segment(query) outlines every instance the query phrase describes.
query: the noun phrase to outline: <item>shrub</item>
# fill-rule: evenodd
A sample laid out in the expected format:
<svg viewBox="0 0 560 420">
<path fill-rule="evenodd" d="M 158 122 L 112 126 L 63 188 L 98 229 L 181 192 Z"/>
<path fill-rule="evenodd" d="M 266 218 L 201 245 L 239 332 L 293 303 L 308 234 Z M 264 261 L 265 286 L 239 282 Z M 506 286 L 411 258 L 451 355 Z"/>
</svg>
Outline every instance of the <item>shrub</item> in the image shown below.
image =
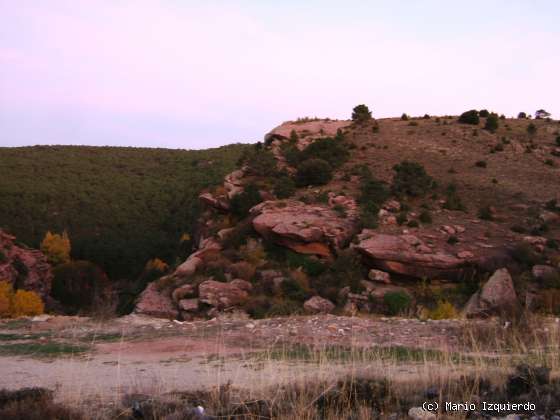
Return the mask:
<svg viewBox="0 0 560 420">
<path fill-rule="evenodd" d="M 486 168 L 487 166 L 487 162 L 483 160 L 482 160 L 475 162 L 475 166 L 482 168 Z"/>
<path fill-rule="evenodd" d="M 478 111 L 474 110 L 470 110 L 461 114 L 458 120 L 459 123 L 465 124 L 478 125 L 480 120 L 479 119 L 479 115 Z"/>
<path fill-rule="evenodd" d="M 458 236 L 452 235 L 447 239 L 447 243 L 451 245 L 454 245 L 459 242 Z"/>
<path fill-rule="evenodd" d="M 410 306 L 412 302 L 411 298 L 406 292 L 402 291 L 396 291 L 392 292 L 389 292 L 384 295 L 383 301 L 387 309 L 387 313 L 390 315 L 397 315 L 407 310 Z"/>
<path fill-rule="evenodd" d="M 349 152 L 343 143 L 332 138 L 328 137 L 316 140 L 300 152 L 299 161 L 302 162 L 311 158 L 321 159 L 327 162 L 334 168 L 338 167 L 344 163 L 349 157 Z"/>
<path fill-rule="evenodd" d="M 542 261 L 542 257 L 533 249 L 531 245 L 523 242 L 516 245 L 511 251 L 511 255 L 513 259 L 523 266 L 528 267 L 538 264 Z"/>
<path fill-rule="evenodd" d="M 483 206 L 479 208 L 478 213 L 478 217 L 483 220 L 487 220 L 489 221 L 494 220 L 494 217 L 492 209 L 487 205 L 488 206 Z"/>
<path fill-rule="evenodd" d="M 496 131 L 499 125 L 498 118 L 497 114 L 491 113 L 486 120 L 486 122 L 484 128 L 485 129 L 493 133 L 494 132 Z"/>
<path fill-rule="evenodd" d="M 396 219 L 397 223 L 399 226 L 402 225 L 407 222 L 408 219 L 406 211 L 402 211 L 397 215 Z"/>
<path fill-rule="evenodd" d="M 263 201 L 257 186 L 251 183 L 244 187 L 244 191 L 232 197 L 230 201 L 230 209 L 232 213 L 240 219 L 244 218 L 249 215 L 249 210 L 256 205 Z"/>
<path fill-rule="evenodd" d="M 296 187 L 295 183 L 291 177 L 287 176 L 281 176 L 276 179 L 274 183 L 273 192 L 279 199 L 283 199 L 291 197 L 296 191 Z"/>
<path fill-rule="evenodd" d="M 524 112 L 519 112 L 518 116 L 516 117 L 519 119 L 525 119 L 527 118 L 527 114 Z"/>
<path fill-rule="evenodd" d="M 296 183 L 298 186 L 319 185 L 325 185 L 331 180 L 333 175 L 331 167 L 328 162 L 322 159 L 308 159 L 300 164 L 297 169 L 296 178 Z"/>
<path fill-rule="evenodd" d="M 49 263 L 56 265 L 66 263 L 70 261 L 70 256 L 71 246 L 69 238 L 65 230 L 61 235 L 52 233 L 48 230 L 40 246 L 41 251 L 45 254 Z"/>
<path fill-rule="evenodd" d="M 534 136 L 537 132 L 537 128 L 535 124 L 534 123 L 530 123 L 527 127 L 527 132 L 530 136 Z"/>
<path fill-rule="evenodd" d="M 446 200 L 442 207 L 449 210 L 461 211 L 465 211 L 466 209 L 460 197 L 457 192 L 456 184 L 449 184 L 447 188 L 445 193 L 446 197 Z"/>
<path fill-rule="evenodd" d="M 559 146 L 560 146 L 560 135 L 558 135 L 555 140 L 556 145 Z"/>
<path fill-rule="evenodd" d="M 271 152 L 260 147 L 254 147 L 244 154 L 240 160 L 247 165 L 249 174 L 263 177 L 272 176 L 277 172 L 276 161 L 275 157 Z"/>
<path fill-rule="evenodd" d="M 483 109 L 479 111 L 479 116 L 485 118 L 487 118 L 490 114 L 488 110 L 484 109 Z"/>
<path fill-rule="evenodd" d="M 364 278 L 363 276 L 361 260 L 360 256 L 352 249 L 347 249 L 340 252 L 328 271 L 323 274 L 319 279 L 320 285 L 324 287 L 333 286 L 339 288 L 349 286 L 351 291 L 355 293 L 362 290 L 361 280 Z"/>
<path fill-rule="evenodd" d="M 99 301 L 109 283 L 108 278 L 101 268 L 89 261 L 75 261 L 63 264 L 54 268 L 53 272 L 54 276 L 52 283 L 52 288 L 51 295 L 62 304 L 63 304 L 70 313 L 76 312 L 81 309 L 92 309 L 92 306 Z"/>
<path fill-rule="evenodd" d="M 405 113 L 404 112 L 401 116 L 401 120 L 406 121 L 410 120 L 409 119 L 409 116 Z"/>
<path fill-rule="evenodd" d="M 292 129 L 290 133 L 289 141 L 293 144 L 297 143 L 297 142 L 299 138 L 295 130 Z"/>
<path fill-rule="evenodd" d="M 359 123 L 371 120 L 372 116 L 370 111 L 368 107 L 364 104 L 360 104 L 353 108 L 352 119 L 354 121 Z"/>
<path fill-rule="evenodd" d="M 414 220 L 410 220 L 407 224 L 407 226 L 411 228 L 415 228 L 419 227 L 419 225 L 418 221 Z"/>
<path fill-rule="evenodd" d="M 425 223 L 423 224 L 428 224 L 432 223 L 432 218 L 431 213 L 427 210 L 421 210 L 423 211 L 419 214 L 419 218 L 420 222 Z"/>
<path fill-rule="evenodd" d="M 32 291 L 26 291 L 21 289 L 14 292 L 12 285 L 6 281 L 0 281 L 0 318 L 5 317 L 33 316 L 42 314 L 44 310 L 44 304 L 40 296 L 36 293 Z"/>
<path fill-rule="evenodd" d="M 11 284 L 6 281 L 0 281 L 0 318 L 10 317 L 12 313 L 12 309 L 13 291 Z"/>
<path fill-rule="evenodd" d="M 358 201 L 361 208 L 361 215 L 360 217 L 363 227 L 368 228 L 373 228 L 377 227 L 378 212 L 382 204 L 389 196 L 389 191 L 385 183 L 374 178 L 370 175 L 366 173 L 360 185 L 360 195 Z"/>
<path fill-rule="evenodd" d="M 0 252 L 0 264 L 6 262 L 8 258 L 7 257 L 3 251 L 1 249 Z"/>
<path fill-rule="evenodd" d="M 429 114 L 424 114 L 423 119 L 430 119 L 431 118 Z"/>
<path fill-rule="evenodd" d="M 26 291 L 19 289 L 15 294 L 13 301 L 12 312 L 13 316 L 30 316 L 39 315 L 44 312 L 44 304 L 40 296 L 36 293 L 32 291 Z"/>
<path fill-rule="evenodd" d="M 294 301 L 299 302 L 303 302 L 306 297 L 306 291 L 295 279 L 291 278 L 286 278 L 281 284 L 281 288 L 283 296 L 288 299 Z"/>
<path fill-rule="evenodd" d="M 436 320 L 449 319 L 456 318 L 458 317 L 458 313 L 455 307 L 449 301 L 439 300 L 436 307 L 428 313 L 428 318 Z"/>
<path fill-rule="evenodd" d="M 419 163 L 406 160 L 396 165 L 393 168 L 396 173 L 393 178 L 393 183 L 392 188 L 395 194 L 400 195 L 405 194 L 411 196 L 419 196 L 423 195 L 434 186 L 433 178 L 427 174 L 423 166 Z"/>
</svg>

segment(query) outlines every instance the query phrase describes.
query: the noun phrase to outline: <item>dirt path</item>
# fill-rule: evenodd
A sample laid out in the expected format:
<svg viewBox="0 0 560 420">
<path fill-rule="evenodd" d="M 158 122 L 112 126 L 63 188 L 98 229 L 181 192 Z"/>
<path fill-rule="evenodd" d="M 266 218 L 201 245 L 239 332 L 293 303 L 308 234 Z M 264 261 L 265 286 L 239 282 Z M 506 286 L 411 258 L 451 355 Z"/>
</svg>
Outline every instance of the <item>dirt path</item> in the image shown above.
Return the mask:
<svg viewBox="0 0 560 420">
<path fill-rule="evenodd" d="M 0 323 L 0 348 L 15 344 L 60 342 L 58 343 L 89 345 L 88 351 L 77 354 L 68 353 L 59 357 L 41 357 L 37 351 L 30 354 L 0 355 L 0 388 L 15 389 L 30 386 L 42 386 L 57 390 L 64 399 L 79 400 L 96 395 L 106 398 L 119 398 L 124 392 L 161 393 L 178 389 L 185 390 L 216 386 L 231 381 L 235 386 L 258 389 L 313 377 L 323 379 L 333 378 L 352 371 L 390 373 L 394 375 L 414 375 L 418 369 L 426 369 L 426 364 L 404 363 L 397 365 L 392 361 L 376 360 L 350 361 L 343 353 L 336 355 L 327 363 L 319 363 L 325 349 L 343 347 L 347 348 L 366 349 L 394 346 L 409 348 L 452 349 L 456 347 L 463 327 L 463 321 L 420 322 L 415 320 L 354 318 L 330 316 L 296 317 L 261 320 L 233 319 L 221 319 L 180 324 L 175 322 L 131 316 L 100 324 L 84 318 L 57 317 L 41 322 L 25 322 L 18 326 Z"/>
</svg>

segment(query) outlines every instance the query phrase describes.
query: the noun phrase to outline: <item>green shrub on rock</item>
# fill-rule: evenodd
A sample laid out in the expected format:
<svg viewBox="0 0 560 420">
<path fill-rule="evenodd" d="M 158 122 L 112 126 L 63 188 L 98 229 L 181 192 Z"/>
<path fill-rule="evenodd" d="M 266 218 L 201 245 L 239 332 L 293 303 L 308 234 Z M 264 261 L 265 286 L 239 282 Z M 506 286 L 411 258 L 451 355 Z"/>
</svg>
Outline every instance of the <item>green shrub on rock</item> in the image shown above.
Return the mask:
<svg viewBox="0 0 560 420">
<path fill-rule="evenodd" d="M 394 175 L 392 188 L 394 193 L 398 195 L 420 196 L 426 194 L 434 185 L 434 181 L 432 177 L 428 175 L 423 166 L 419 163 L 406 160 L 396 165 L 393 168 L 396 173 Z"/>
<path fill-rule="evenodd" d="M 333 173 L 331 165 L 325 160 L 312 158 L 305 161 L 300 164 L 297 170 L 296 177 L 296 183 L 298 186 L 319 185 L 325 185 L 332 179 Z"/>
<path fill-rule="evenodd" d="M 410 306 L 412 302 L 411 298 L 406 292 L 402 291 L 394 291 L 392 292 L 388 292 L 383 296 L 383 301 L 387 309 L 387 313 L 390 315 L 397 315 L 402 313 L 407 310 Z"/>
</svg>

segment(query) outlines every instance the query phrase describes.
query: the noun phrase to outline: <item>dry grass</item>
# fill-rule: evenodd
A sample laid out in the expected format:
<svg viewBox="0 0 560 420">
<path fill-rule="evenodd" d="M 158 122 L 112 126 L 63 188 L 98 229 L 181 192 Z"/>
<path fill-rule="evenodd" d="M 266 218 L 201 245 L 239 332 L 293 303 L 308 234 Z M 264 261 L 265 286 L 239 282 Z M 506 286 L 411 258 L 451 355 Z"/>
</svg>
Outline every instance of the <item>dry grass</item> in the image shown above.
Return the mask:
<svg viewBox="0 0 560 420">
<path fill-rule="evenodd" d="M 222 418 L 337 419 L 353 414 L 357 419 L 367 419 L 391 414 L 404 415 L 410 407 L 421 405 L 423 401 L 476 401 L 483 398 L 499 401 L 515 401 L 518 395 L 511 395 L 510 376 L 520 364 L 550 368 L 551 383 L 535 384 L 534 391 L 524 397 L 536 403 L 543 414 L 559 409 L 560 393 L 559 333 L 559 324 L 551 318 L 526 317 L 511 324 L 496 322 L 466 324 L 458 349 L 421 349 L 398 346 L 365 348 L 352 346 L 281 344 L 233 355 L 218 346 L 215 353 L 208 353 L 197 374 L 207 377 L 208 388 L 182 391 L 164 377 L 154 376 L 151 381 L 140 380 L 135 384 L 116 389 L 113 398 L 80 387 L 80 375 L 91 371 L 81 363 L 76 363 L 72 375 L 76 381 L 69 386 L 62 386 L 56 393 L 55 406 L 41 402 L 40 409 L 47 413 L 65 409 L 73 416 L 83 413 L 85 418 L 107 419 L 112 418 L 132 418 L 133 412 L 140 410 L 146 418 L 160 419 L 189 418 L 189 410 L 201 404 L 209 415 Z M 32 410 L 38 410 L 37 402 L 20 402 L 9 405 L 9 410 L 23 418 L 25 403 Z M 172 360 L 170 364 L 180 372 L 187 361 Z M 121 375 L 121 360 L 115 360 L 115 376 Z"/>
</svg>

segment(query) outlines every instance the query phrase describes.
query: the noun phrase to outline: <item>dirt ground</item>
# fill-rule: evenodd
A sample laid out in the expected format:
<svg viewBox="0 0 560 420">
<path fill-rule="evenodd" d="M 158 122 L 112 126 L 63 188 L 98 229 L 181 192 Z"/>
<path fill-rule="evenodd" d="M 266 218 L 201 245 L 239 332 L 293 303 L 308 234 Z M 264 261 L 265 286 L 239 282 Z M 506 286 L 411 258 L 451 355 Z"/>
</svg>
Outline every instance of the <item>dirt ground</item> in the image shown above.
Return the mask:
<svg viewBox="0 0 560 420">
<path fill-rule="evenodd" d="M 449 350 L 456 347 L 466 321 L 456 320 L 423 322 L 411 319 L 340 317 L 331 315 L 253 320 L 231 317 L 188 323 L 182 323 L 133 315 L 110 321 L 102 322 L 76 317 L 53 317 L 40 321 L 24 320 L 0 322 L 0 388 L 16 389 L 24 387 L 39 386 L 55 389 L 65 399 L 80 400 L 94 395 L 109 399 L 129 392 L 159 393 L 176 389 L 189 390 L 215 386 L 229 382 L 240 387 L 259 388 L 313 377 L 330 378 L 356 370 L 356 365 L 331 363 L 318 369 L 316 364 L 291 361 L 289 353 L 295 345 L 318 349 L 336 346 L 357 348 L 396 347 Z M 46 356 L 38 350 L 13 355 L 1 349 L 14 344 L 53 343 L 88 345 L 87 351 Z M 394 374 L 414 374 L 415 364 L 396 366 L 365 362 L 359 369 L 387 373 L 387 369 L 394 369 Z"/>
</svg>

